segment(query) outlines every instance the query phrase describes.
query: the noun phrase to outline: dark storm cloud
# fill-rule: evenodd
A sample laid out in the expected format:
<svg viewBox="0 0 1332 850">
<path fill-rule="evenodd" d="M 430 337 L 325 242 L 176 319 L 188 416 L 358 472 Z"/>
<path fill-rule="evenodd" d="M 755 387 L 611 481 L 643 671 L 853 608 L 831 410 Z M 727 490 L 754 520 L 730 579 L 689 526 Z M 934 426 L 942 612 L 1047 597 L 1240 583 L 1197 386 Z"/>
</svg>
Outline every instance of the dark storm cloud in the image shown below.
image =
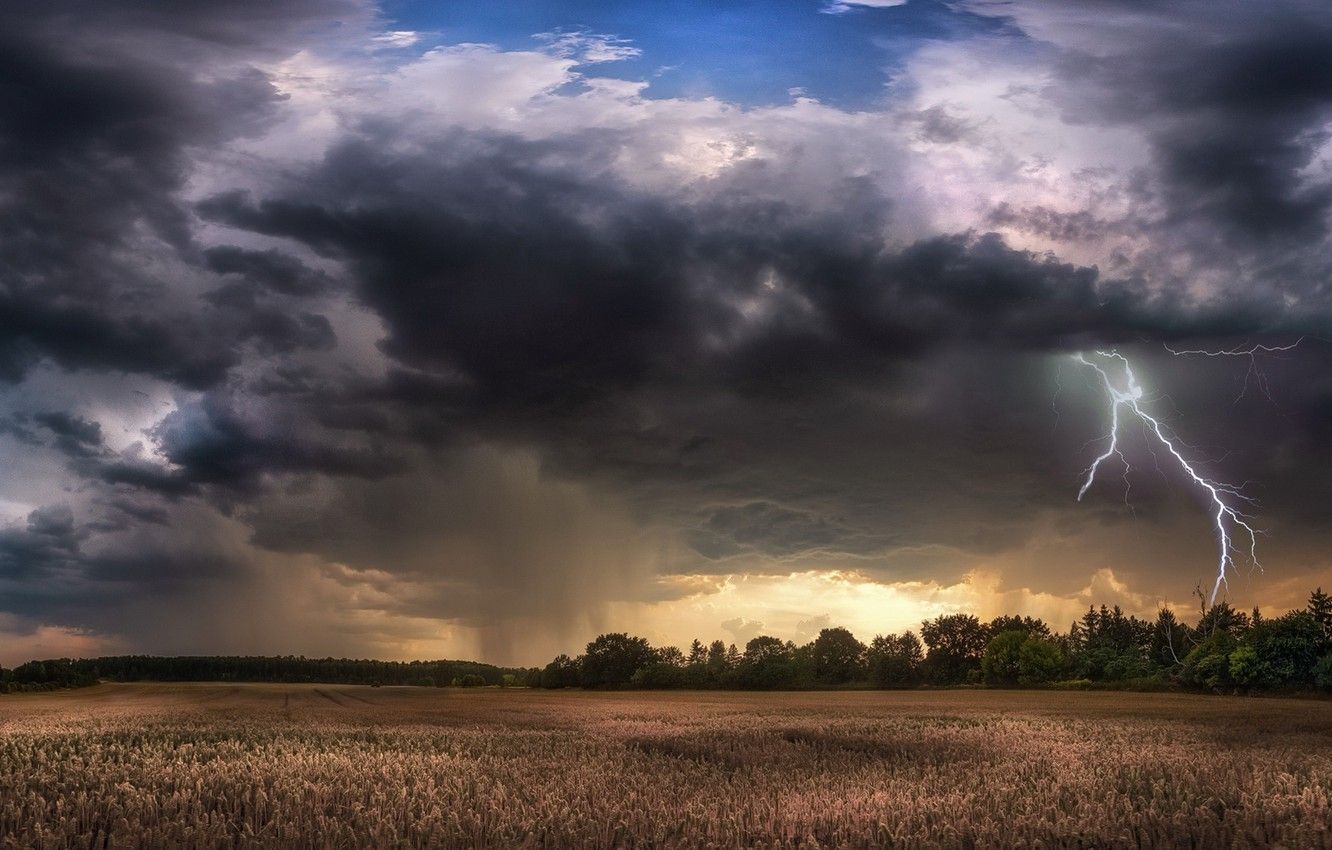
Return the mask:
<svg viewBox="0 0 1332 850">
<path fill-rule="evenodd" d="M 311 317 L 285 318 L 271 312 L 215 320 L 197 312 L 186 285 L 151 269 L 154 254 L 188 263 L 193 250 L 190 215 L 177 196 L 189 173 L 191 152 L 255 131 L 269 119 L 281 99 L 265 75 L 245 62 L 272 52 L 275 41 L 348 9 L 295 3 L 193 5 L 191 11 L 172 4 L 7 4 L 0 18 L 0 168 L 0 250 L 6 261 L 0 276 L 0 376 L 17 381 L 35 361 L 48 357 L 66 368 L 149 373 L 194 389 L 215 384 L 238 359 L 237 346 L 253 338 L 275 350 L 328 343 L 328 326 Z M 249 262 L 269 286 L 292 289 L 310 280 L 275 267 L 281 258 L 261 256 Z M 203 69 L 197 62 L 225 54 L 228 64 Z"/>
<path fill-rule="evenodd" d="M 310 269 L 294 257 L 272 249 L 262 251 L 248 250 L 235 246 L 217 246 L 203 251 L 207 266 L 213 271 L 223 275 L 236 275 L 241 282 L 287 295 L 314 295 L 324 290 L 328 282 L 322 274 Z"/>
<path fill-rule="evenodd" d="M 1060 242 L 1076 242 L 1097 239 L 1123 229 L 1123 225 L 1098 218 L 1088 211 L 1063 212 L 1039 205 L 1030 207 L 1016 208 L 1006 202 L 1002 202 L 986 215 L 987 225 L 1012 227 L 1024 232 L 1036 234 Z"/>
<path fill-rule="evenodd" d="M 704 523 L 690 534 L 689 543 L 699 553 L 711 559 L 718 559 L 733 555 L 757 551 L 778 556 L 834 547 L 841 551 L 855 551 L 857 532 L 828 518 L 762 501 L 740 505 L 722 506 L 712 511 Z M 881 548 L 885 542 L 881 539 L 869 543 L 874 548 Z"/>
<path fill-rule="evenodd" d="M 813 372 L 822 379 L 837 365 L 855 372 L 954 343 L 984 343 L 1012 349 L 1063 349 L 1088 342 L 1254 332 L 1292 320 L 1258 301 L 1192 305 L 1132 280 L 1105 280 L 1096 271 L 1010 248 L 995 234 L 942 235 L 896 251 L 885 247 L 875 223 L 890 220 L 890 201 L 863 189 L 835 213 L 812 216 L 783 203 L 739 203 L 723 197 L 673 203 L 635 193 L 611 180 L 545 164 L 556 150 L 595 150 L 606 142 L 593 135 L 544 145 L 500 136 L 450 138 L 414 155 L 390 154 L 383 138 L 344 142 L 303 182 L 301 194 L 258 199 L 234 192 L 202 202 L 199 212 L 211 221 L 300 242 L 354 269 L 358 297 L 389 324 L 384 350 L 406 365 L 458 375 L 478 405 L 555 409 L 653 381 L 726 379 L 763 391 Z"/>
<path fill-rule="evenodd" d="M 240 417 L 224 401 L 208 397 L 198 408 L 189 408 L 168 417 L 158 429 L 162 453 L 193 482 L 243 488 L 255 486 L 263 472 L 306 472 L 367 477 L 378 477 L 403 469 L 401 460 L 385 453 L 333 445 L 270 421 L 264 432 Z"/>
<path fill-rule="evenodd" d="M 610 482 L 645 519 L 679 522 L 695 552 L 709 560 L 744 554 L 780 559 L 825 552 L 881 557 L 892 577 L 949 577 L 920 547 L 945 546 L 975 557 L 1021 545 L 1036 512 L 1065 508 L 1104 401 L 1089 391 L 1069 418 L 1087 428 L 1061 431 L 1050 451 L 1052 375 L 1032 368 L 1041 355 L 1082 348 L 1321 329 L 1325 315 L 1236 295 L 1207 300 L 1010 247 L 992 233 L 945 234 L 894 249 L 881 238 L 893 215 L 891 200 L 852 181 L 832 212 L 754 199 L 734 189 L 755 178 L 743 171 L 712 193 L 665 198 L 635 191 L 589 164 L 612 158 L 616 139 L 595 133 L 541 143 L 478 133 L 440 139 L 409 155 L 394 151 L 376 131 L 338 146 L 289 193 L 258 197 L 232 192 L 203 201 L 199 213 L 212 222 L 302 244 L 349 269 L 356 296 L 387 323 L 383 350 L 402 365 L 382 384 L 323 393 L 319 421 L 410 443 L 497 440 L 536 446 L 560 473 Z M 344 525 L 329 517 L 314 536 L 264 517 L 255 519 L 264 546 L 345 552 Z M 1144 516 L 1156 509 L 1149 484 L 1141 486 Z M 1218 444 L 1244 444 L 1246 437 L 1232 433 Z"/>
<path fill-rule="evenodd" d="M 1219 229 L 1221 241 L 1239 239 L 1254 243 L 1299 243 L 1326 237 L 1332 186 L 1327 173 L 1306 173 L 1318 149 L 1328 141 L 1327 123 L 1332 112 L 1332 23 L 1322 2 L 1267 4 L 1171 2 L 1145 4 L 1128 0 L 1079 0 L 1043 9 L 1037 4 L 978 4 L 997 15 L 1011 14 L 1039 38 L 1051 38 L 1060 50 L 1055 98 L 1075 121 L 1124 123 L 1145 130 L 1154 152 L 1159 185 L 1144 188 L 1164 201 L 1170 226 L 1187 227 L 1201 220 Z"/>
<path fill-rule="evenodd" d="M 801 195 L 766 151 L 689 185 L 650 190 L 612 168 L 644 142 L 630 130 L 513 133 L 416 127 L 408 118 L 345 119 L 327 150 L 264 181 L 211 165 L 236 153 L 227 145 L 272 127 L 290 104 L 256 63 L 292 55 L 310 35 L 368 15 L 355 7 L 257 2 L 67 4 L 0 11 L 0 377 L 32 380 L 41 361 L 83 401 L 75 370 L 143 375 L 165 387 L 143 445 L 113 450 L 118 434 L 82 407 L 42 398 L 40 385 L 0 422 L 2 439 L 48 455 L 73 477 L 18 499 L 20 520 L 0 533 L 0 605 L 22 614 L 152 638 L 150 625 L 116 623 L 137 598 L 179 598 L 180 633 L 190 633 L 205 585 L 257 592 L 260 560 L 316 556 L 345 587 L 364 588 L 393 616 L 449 618 L 480 630 L 498 659 L 530 623 L 571 623 L 609 601 L 651 599 L 646 564 L 687 572 L 855 566 L 882 578 L 954 581 L 973 564 L 1024 545 L 1041 513 L 1058 514 L 1060 533 L 1125 523 L 1116 493 L 1066 519 L 1091 439 L 1102 433 L 1105 399 L 1063 352 L 1102 345 L 1130 349 L 1195 445 L 1235 447 L 1225 471 L 1263 482 L 1264 517 L 1292 538 L 1328 523 L 1332 372 L 1318 337 L 1331 336 L 1324 241 L 1330 198 L 1321 177 L 1304 174 L 1321 143 L 1332 74 L 1326 24 L 1278 14 L 1260 22 L 1228 9 L 1208 19 L 1198 44 L 1118 3 L 1089 4 L 1138 35 L 1055 45 L 1058 102 L 1071 119 L 1140 127 L 1151 143 L 1153 173 L 1134 178 L 1134 202 L 1166 214 L 1124 221 L 1023 201 L 999 204 L 969 232 L 915 234 L 909 192 L 864 175 L 836 179 L 819 202 Z M 1246 279 L 1212 290 L 1125 261 L 1111 272 L 1016 247 L 988 230 L 999 226 L 1065 243 L 1110 232 L 1159 247 L 1222 245 L 1211 258 L 1280 285 L 1281 299 Z M 1215 416 L 1247 363 L 1171 359 L 1159 344 L 1295 338 L 1310 335 L 1298 357 L 1269 364 L 1281 407 L 1257 394 Z M 929 145 L 981 139 L 985 127 L 937 106 L 896 122 Z M 1141 514 L 1171 531 L 1181 515 L 1164 476 L 1137 484 Z M 85 498 L 80 508 L 27 508 L 62 489 Z M 1083 582 L 1089 570 L 1077 563 L 1042 586 Z M 210 197 L 184 199 L 199 172 Z"/>
<path fill-rule="evenodd" d="M 75 457 L 89 457 L 102 451 L 103 441 L 100 424 L 63 412 L 55 411 L 34 415 L 34 420 L 49 429 L 55 437 L 58 448 L 66 454 Z"/>
<path fill-rule="evenodd" d="M 67 506 L 51 505 L 34 510 L 28 515 L 25 527 L 14 527 L 0 530 L 0 580 L 28 580 L 45 578 L 50 571 L 69 565 L 77 559 L 80 543 L 88 536 L 88 532 L 77 525 L 72 512 Z"/>
<path fill-rule="evenodd" d="M 170 516 L 167 510 L 159 506 L 127 498 L 119 498 L 111 501 L 110 506 L 116 511 L 122 514 L 131 521 L 162 526 L 167 525 Z"/>
<path fill-rule="evenodd" d="M 160 451 L 172 467 L 134 458 L 113 459 L 90 468 L 94 475 L 107 483 L 143 489 L 171 498 L 198 493 L 204 487 L 218 488 L 218 495 L 224 504 L 233 504 L 236 495 L 257 492 L 267 475 L 308 474 L 377 478 L 403 471 L 407 465 L 399 454 L 375 445 L 335 443 L 322 434 L 301 432 L 301 423 L 274 419 L 261 425 L 240 416 L 223 395 L 211 395 L 196 404 L 167 416 L 155 431 Z"/>
</svg>

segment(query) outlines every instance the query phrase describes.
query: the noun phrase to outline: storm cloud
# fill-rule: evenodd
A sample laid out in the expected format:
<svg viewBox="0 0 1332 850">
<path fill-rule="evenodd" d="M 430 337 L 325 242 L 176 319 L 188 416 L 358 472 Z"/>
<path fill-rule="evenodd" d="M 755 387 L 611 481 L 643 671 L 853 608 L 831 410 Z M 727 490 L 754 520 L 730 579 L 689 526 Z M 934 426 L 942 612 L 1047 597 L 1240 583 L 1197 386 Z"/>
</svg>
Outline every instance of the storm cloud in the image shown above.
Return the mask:
<svg viewBox="0 0 1332 850">
<path fill-rule="evenodd" d="M 1130 352 L 1156 393 L 1151 401 L 1218 477 L 1254 482 L 1271 575 L 1240 590 L 1244 604 L 1279 602 L 1328 564 L 1318 542 L 1332 523 L 1326 467 L 1332 420 L 1332 300 L 1328 295 L 1332 28 L 1299 3 L 1269 14 L 1190 3 L 977 3 L 948 12 L 1003 24 L 925 39 L 891 66 L 872 105 L 853 108 L 795 93 L 783 104 L 657 94 L 615 65 L 638 54 L 606 36 L 538 37 L 521 47 L 451 42 L 438 33 L 385 48 L 385 13 L 360 3 L 49 4 L 0 12 L 0 231 L 0 441 L 14 469 L 0 493 L 0 612 L 27 634 L 46 628 L 138 650 L 472 654 L 530 663 L 612 625 L 679 641 L 663 605 L 706 611 L 740 587 L 769 601 L 697 616 L 717 633 L 817 621 L 827 610 L 772 609 L 780 576 L 823 576 L 913 594 L 936 608 L 964 588 L 1061 614 L 1099 587 L 1145 605 L 1186 596 L 1209 571 L 1211 540 L 1185 485 L 1142 460 L 1130 508 L 1112 485 L 1072 502 L 1091 441 L 1104 432 L 1105 402 L 1069 354 L 1110 347 Z M 1175 358 L 1164 349 L 1300 341 L 1298 349 L 1258 360 Z"/>
</svg>

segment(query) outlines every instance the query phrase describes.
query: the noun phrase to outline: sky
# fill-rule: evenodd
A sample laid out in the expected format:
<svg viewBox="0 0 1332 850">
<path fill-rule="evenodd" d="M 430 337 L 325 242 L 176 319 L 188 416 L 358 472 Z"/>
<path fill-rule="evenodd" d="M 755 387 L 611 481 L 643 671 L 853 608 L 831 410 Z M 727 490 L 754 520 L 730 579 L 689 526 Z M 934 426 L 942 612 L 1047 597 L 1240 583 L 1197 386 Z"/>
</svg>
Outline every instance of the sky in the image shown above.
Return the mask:
<svg viewBox="0 0 1332 850">
<path fill-rule="evenodd" d="M 1316 584 L 1332 585 L 1332 241 L 1332 21 L 1325 4 L 1098 0 L 766 0 L 762 2 L 362 2 L 358 0 L 55 0 L 0 8 L 0 523 L 0 661 L 123 652 L 300 654 L 538 664 L 613 629 L 665 644 L 771 635 L 803 642 L 828 625 L 848 625 L 863 641 L 953 611 L 1041 615 L 1062 629 L 1091 603 L 1191 612 L 1216 575 L 1216 541 L 1207 499 L 1131 422 L 1097 480 L 1079 501 L 1086 468 L 1107 446 L 1110 396 L 1077 354 L 1116 350 L 1131 359 L 1148 408 L 1205 477 L 1241 486 L 1262 566 L 1238 562 L 1223 595 L 1238 607 L 1295 608 Z M 1260 346 L 1289 348 L 1246 358 L 1171 354 Z"/>
</svg>

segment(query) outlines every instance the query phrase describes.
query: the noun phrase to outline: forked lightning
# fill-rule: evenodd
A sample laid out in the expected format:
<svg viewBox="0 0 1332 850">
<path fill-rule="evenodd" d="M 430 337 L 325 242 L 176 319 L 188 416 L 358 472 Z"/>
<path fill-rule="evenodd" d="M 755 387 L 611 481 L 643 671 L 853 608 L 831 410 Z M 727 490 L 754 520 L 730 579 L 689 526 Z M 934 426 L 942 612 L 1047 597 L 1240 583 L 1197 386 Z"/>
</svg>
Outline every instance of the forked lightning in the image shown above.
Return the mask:
<svg viewBox="0 0 1332 850">
<path fill-rule="evenodd" d="M 1228 571 L 1236 566 L 1235 555 L 1243 551 L 1234 544 L 1237 533 L 1248 539 L 1247 556 L 1252 564 L 1261 569 L 1257 554 L 1257 536 L 1260 532 L 1249 523 L 1249 517 L 1230 502 L 1252 503 L 1252 499 L 1242 493 L 1238 488 L 1209 479 L 1200 474 L 1177 446 L 1178 438 L 1169 436 L 1163 424 L 1143 408 L 1144 390 L 1137 378 L 1128 359 L 1118 352 L 1113 350 L 1094 354 L 1106 362 L 1106 367 L 1080 353 L 1073 356 L 1078 362 L 1095 370 L 1102 380 L 1110 402 L 1110 428 L 1107 448 L 1087 469 L 1077 497 L 1079 502 L 1094 483 L 1100 466 L 1113 455 L 1124 465 L 1126 477 L 1132 467 L 1120 448 L 1121 410 L 1143 422 L 1147 433 L 1167 449 L 1186 475 L 1210 501 L 1215 510 L 1213 516 L 1219 552 L 1216 578 L 1211 595 L 1213 605 L 1223 585 L 1228 587 Z M 1107 367 L 1114 362 L 1122 363 L 1123 387 L 1117 386 Z"/>
</svg>

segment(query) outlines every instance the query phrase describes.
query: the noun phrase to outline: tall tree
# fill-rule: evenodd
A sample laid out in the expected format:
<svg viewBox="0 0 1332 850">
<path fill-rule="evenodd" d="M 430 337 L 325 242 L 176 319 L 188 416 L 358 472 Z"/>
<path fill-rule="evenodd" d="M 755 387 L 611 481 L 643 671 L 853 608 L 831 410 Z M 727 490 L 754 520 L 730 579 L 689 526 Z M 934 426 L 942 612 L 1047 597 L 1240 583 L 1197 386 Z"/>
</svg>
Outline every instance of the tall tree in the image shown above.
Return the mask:
<svg viewBox="0 0 1332 850">
<path fill-rule="evenodd" d="M 939 684 L 957 684 L 979 675 L 981 658 L 987 643 L 988 631 L 975 616 L 965 614 L 941 615 L 932 621 L 922 622 L 921 636 L 929 649 L 925 659 L 930 680 Z"/>
<path fill-rule="evenodd" d="M 1051 636 L 1051 631 L 1047 623 L 1040 619 L 1028 616 L 1002 615 L 993 619 L 987 626 L 991 637 L 1007 631 L 1019 631 L 1028 635 L 1034 635 L 1047 638 Z"/>
<path fill-rule="evenodd" d="M 796 667 L 794 661 L 794 646 L 772 636 L 758 636 L 747 642 L 742 662 L 738 666 L 737 681 L 744 686 L 758 688 L 780 688 L 794 686 L 796 679 Z"/>
<path fill-rule="evenodd" d="M 879 687 L 908 687 L 919 683 L 924 657 L 921 641 L 913 632 L 908 631 L 900 635 L 877 636 L 871 641 L 867 654 L 870 681 Z"/>
<path fill-rule="evenodd" d="M 1017 683 L 1019 674 L 1019 662 L 1021 649 L 1028 639 L 1028 633 L 1020 629 L 1001 632 L 993 637 L 988 643 L 982 658 L 982 669 L 986 683 L 1012 686 Z"/>
<path fill-rule="evenodd" d="M 1320 585 L 1310 596 L 1307 609 L 1319 626 L 1323 639 L 1323 648 L 1332 650 L 1332 597 L 1322 591 Z"/>
<path fill-rule="evenodd" d="M 1192 630 L 1180 622 L 1172 610 L 1163 607 L 1158 612 L 1157 618 L 1153 623 L 1149 657 L 1153 663 L 1165 667 L 1176 667 L 1182 664 L 1184 658 L 1191 648 L 1193 640 Z"/>
<path fill-rule="evenodd" d="M 706 649 L 700 640 L 696 638 L 691 643 L 687 660 L 687 664 L 691 666 L 705 663 L 707 655 Z"/>
<path fill-rule="evenodd" d="M 822 629 L 814 642 L 813 660 L 815 677 L 818 681 L 830 684 L 845 683 L 858 677 L 862 669 L 866 647 L 854 637 L 850 631 L 843 627 Z"/>
<path fill-rule="evenodd" d="M 628 684 L 636 671 L 656 661 L 656 655 L 646 639 L 622 633 L 611 633 L 601 635 L 587 645 L 580 672 L 580 681 L 586 687 L 616 687 Z"/>
</svg>

